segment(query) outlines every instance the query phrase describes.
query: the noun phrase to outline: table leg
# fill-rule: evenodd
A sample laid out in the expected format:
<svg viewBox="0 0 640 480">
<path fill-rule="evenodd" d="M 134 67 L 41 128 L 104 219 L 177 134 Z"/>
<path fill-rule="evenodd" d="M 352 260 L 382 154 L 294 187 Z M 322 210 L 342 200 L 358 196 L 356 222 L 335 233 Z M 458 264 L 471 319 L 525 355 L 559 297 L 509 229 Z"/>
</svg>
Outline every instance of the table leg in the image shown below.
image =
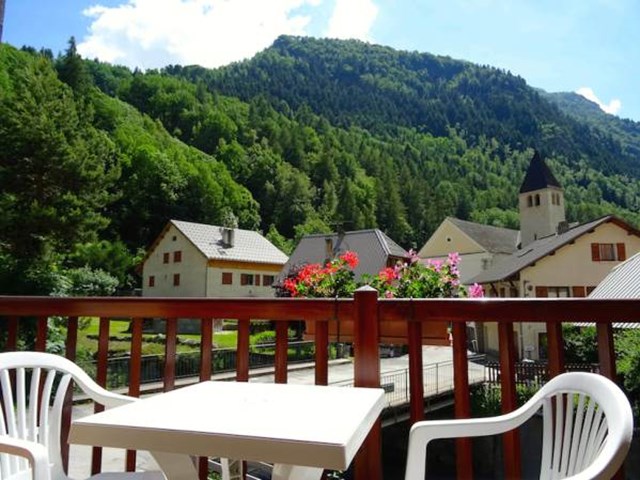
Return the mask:
<svg viewBox="0 0 640 480">
<path fill-rule="evenodd" d="M 320 480 L 322 476 L 324 469 L 320 468 L 289 465 L 283 464 L 275 464 L 272 473 L 272 480 Z"/>
<path fill-rule="evenodd" d="M 150 452 L 154 459 L 158 464 L 168 480 L 199 480 L 198 472 L 193 460 L 190 456 L 183 454 L 179 454 L 163 452 Z"/>
<path fill-rule="evenodd" d="M 243 461 L 235 459 L 220 458 L 221 467 L 222 471 L 222 480 L 243 480 Z"/>
</svg>

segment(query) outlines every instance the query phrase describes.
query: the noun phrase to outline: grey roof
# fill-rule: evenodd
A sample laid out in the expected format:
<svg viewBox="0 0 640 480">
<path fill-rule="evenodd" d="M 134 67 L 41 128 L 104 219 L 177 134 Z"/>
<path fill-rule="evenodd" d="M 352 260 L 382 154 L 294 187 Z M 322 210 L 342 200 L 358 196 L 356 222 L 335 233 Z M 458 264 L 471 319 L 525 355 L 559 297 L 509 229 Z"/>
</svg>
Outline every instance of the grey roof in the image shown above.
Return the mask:
<svg viewBox="0 0 640 480">
<path fill-rule="evenodd" d="M 386 266 L 389 258 L 409 258 L 408 252 L 401 247 L 383 232 L 378 229 L 368 229 L 370 230 L 350 231 L 340 235 L 336 233 L 306 235 L 299 242 L 282 271 L 281 277 L 286 275 L 292 267 L 310 263 L 324 263 L 327 259 L 327 250 L 326 243 L 327 239 L 331 239 L 333 248 L 333 255 L 337 256 L 347 251 L 353 251 L 357 253 L 360 261 L 354 272 L 357 280 L 365 273 L 376 274 Z"/>
<path fill-rule="evenodd" d="M 228 260 L 260 263 L 283 264 L 287 262 L 288 257 L 268 240 L 258 232 L 233 228 L 234 236 L 233 246 L 225 246 L 222 240 L 222 227 L 211 225 L 174 220 L 169 221 L 181 232 L 209 259 Z"/>
<path fill-rule="evenodd" d="M 590 222 L 576 226 L 570 229 L 565 233 L 553 235 L 539 239 L 529 244 L 522 249 L 516 251 L 511 255 L 495 265 L 494 267 L 481 273 L 469 281 L 472 283 L 489 283 L 508 279 L 523 269 L 531 265 L 540 259 L 554 252 L 558 249 L 602 224 L 612 221 L 628 229 L 633 230 L 628 224 L 612 216 L 606 216 Z"/>
<path fill-rule="evenodd" d="M 640 298 L 640 253 L 637 253 L 622 263 L 613 268 L 611 272 L 605 278 L 589 295 L 590 298 L 610 299 L 636 299 Z"/>
<path fill-rule="evenodd" d="M 453 217 L 447 217 L 451 222 L 467 235 L 483 247 L 487 251 L 491 253 L 513 253 L 516 249 L 519 233 L 519 231 L 500 227 L 490 226 L 458 219 Z"/>
<path fill-rule="evenodd" d="M 525 193 L 546 188 L 550 186 L 561 188 L 560 184 L 537 151 L 535 151 L 520 189 L 520 193 Z"/>
<path fill-rule="evenodd" d="M 612 270 L 588 296 L 589 298 L 604 299 L 636 299 L 640 298 L 640 251 L 624 262 L 616 266 Z M 635 329 L 640 328 L 640 323 L 631 323 L 613 322 L 612 328 Z M 575 326 L 583 327 L 588 326 L 595 326 L 594 322 L 574 322 Z"/>
</svg>

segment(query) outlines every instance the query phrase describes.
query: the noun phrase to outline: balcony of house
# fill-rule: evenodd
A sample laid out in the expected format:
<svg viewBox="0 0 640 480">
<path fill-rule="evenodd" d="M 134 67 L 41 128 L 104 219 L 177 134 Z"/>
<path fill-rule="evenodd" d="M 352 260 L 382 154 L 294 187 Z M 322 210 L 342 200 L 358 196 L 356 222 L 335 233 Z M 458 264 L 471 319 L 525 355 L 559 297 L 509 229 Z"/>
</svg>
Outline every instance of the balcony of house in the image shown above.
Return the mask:
<svg viewBox="0 0 640 480">
<path fill-rule="evenodd" d="M 48 320 L 55 317 L 67 325 L 64 356 L 76 361 L 79 319 L 97 316 L 100 320 L 95 375 L 98 384 L 108 387 L 109 343 L 109 322 L 114 318 L 131 320 L 130 353 L 126 368 L 126 395 L 140 397 L 144 386 L 142 345 L 144 319 L 160 319 L 165 325 L 164 361 L 159 365 L 159 390 L 169 392 L 182 386 L 176 360 L 179 318 L 196 319 L 200 324 L 201 343 L 197 361 L 199 365 L 196 381 L 205 382 L 219 374 L 213 366 L 212 336 L 215 319 L 225 319 L 237 322 L 237 344 L 233 371 L 226 380 L 249 382 L 252 370 L 250 360 L 250 331 L 252 322 L 267 320 L 274 322 L 276 334 L 272 381 L 277 384 L 288 383 L 292 374 L 287 354 L 292 344 L 287 335 L 290 323 L 303 320 L 314 344 L 312 357 L 306 361 L 311 364 L 313 385 L 329 385 L 330 344 L 338 339 L 352 343 L 353 386 L 368 388 L 383 388 L 387 394 L 403 393 L 404 413 L 410 424 L 430 417 L 430 386 L 440 378 L 427 375 L 431 363 L 423 344 L 451 345 L 451 381 L 452 415 L 456 418 L 469 418 L 471 414 L 471 391 L 478 378 L 474 360 L 469 355 L 468 322 L 490 322 L 497 325 L 499 343 L 498 364 L 491 368 L 500 374 L 491 378 L 500 384 L 502 413 L 517 409 L 517 354 L 518 344 L 514 340 L 514 325 L 545 323 L 548 361 L 545 375 L 553 378 L 566 370 L 562 331 L 562 323 L 593 322 L 597 330 L 599 360 L 597 368 L 601 375 L 616 381 L 614 324 L 638 322 L 640 314 L 640 300 L 544 299 L 378 299 L 376 291 L 357 291 L 354 299 L 193 299 L 0 297 L 0 316 L 4 336 L 3 351 L 20 350 L 21 332 L 28 330 L 34 335 L 34 351 L 46 351 Z M 372 427 L 354 458 L 349 475 L 358 480 L 390 478 L 381 451 L 383 422 L 389 423 L 384 411 Z M 522 478 L 523 459 L 520 435 L 515 431 L 501 436 L 501 478 Z M 406 355 L 405 380 L 389 380 L 381 370 L 380 343 L 402 344 Z M 455 443 L 455 459 L 446 478 L 474 479 L 473 445 L 469 439 L 457 439 Z M 91 473 L 101 472 L 101 448 L 91 450 Z M 133 471 L 136 467 L 136 451 L 127 451 L 122 471 Z M 62 421 L 63 439 L 68 437 L 73 409 L 65 408 Z M 203 457 L 198 460 L 200 478 L 206 478 L 210 467 L 208 459 Z M 63 463 L 69 462 L 69 444 L 62 442 Z M 395 465 L 395 471 L 404 471 L 404 465 Z"/>
</svg>

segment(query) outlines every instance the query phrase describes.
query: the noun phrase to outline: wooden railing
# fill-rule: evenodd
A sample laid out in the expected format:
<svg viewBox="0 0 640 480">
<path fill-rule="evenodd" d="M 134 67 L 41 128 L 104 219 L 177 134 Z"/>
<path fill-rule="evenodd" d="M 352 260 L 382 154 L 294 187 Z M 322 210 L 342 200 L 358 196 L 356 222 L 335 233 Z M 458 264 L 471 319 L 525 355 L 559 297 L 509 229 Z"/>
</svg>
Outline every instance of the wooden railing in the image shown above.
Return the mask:
<svg viewBox="0 0 640 480">
<path fill-rule="evenodd" d="M 164 391 L 175 388 L 175 360 L 178 318 L 200 319 L 202 340 L 200 352 L 200 380 L 211 379 L 211 345 L 213 318 L 237 319 L 238 326 L 236 381 L 249 381 L 249 332 L 252 319 L 273 319 L 276 327 L 275 382 L 287 383 L 287 322 L 300 319 L 315 323 L 315 384 L 326 385 L 328 380 L 328 354 L 329 332 L 339 321 L 344 330 L 351 321 L 354 343 L 354 384 L 361 387 L 378 387 L 380 382 L 379 339 L 389 325 L 402 326 L 409 352 L 410 417 L 412 422 L 424 419 L 424 409 L 422 341 L 424 331 L 444 322 L 452 326 L 456 418 L 470 417 L 466 322 L 497 322 L 499 335 L 502 409 L 505 413 L 516 408 L 514 322 L 546 322 L 548 341 L 549 375 L 554 376 L 564 371 L 564 352 L 561 326 L 563 322 L 596 322 L 600 370 L 602 375 L 616 379 L 612 322 L 636 322 L 640 320 L 640 300 L 540 299 L 378 299 L 376 292 L 366 287 L 356 292 L 354 299 L 190 299 L 0 297 L 0 325 L 6 333 L 4 350 L 16 350 L 18 343 L 18 332 L 27 319 L 36 319 L 35 349 L 43 351 L 46 345 L 47 319 L 54 316 L 67 318 L 66 357 L 75 360 L 79 317 L 100 317 L 96 380 L 105 386 L 106 382 L 110 318 L 130 318 L 132 322 L 129 395 L 139 396 L 143 318 L 164 318 L 166 323 Z M 382 476 L 381 455 L 381 427 L 378 421 L 355 458 L 355 479 L 380 480 Z M 517 431 L 504 435 L 504 459 L 505 478 L 519 478 L 521 469 L 520 446 Z M 473 478 L 470 439 L 458 439 L 457 444 L 457 477 L 461 479 Z M 100 472 L 101 452 L 97 447 L 93 454 L 92 473 Z M 125 468 L 129 471 L 135 469 L 135 452 L 128 452 Z M 202 476 L 206 474 L 206 458 L 200 462 Z M 70 406 L 66 413 L 65 425 L 70 424 Z"/>
</svg>

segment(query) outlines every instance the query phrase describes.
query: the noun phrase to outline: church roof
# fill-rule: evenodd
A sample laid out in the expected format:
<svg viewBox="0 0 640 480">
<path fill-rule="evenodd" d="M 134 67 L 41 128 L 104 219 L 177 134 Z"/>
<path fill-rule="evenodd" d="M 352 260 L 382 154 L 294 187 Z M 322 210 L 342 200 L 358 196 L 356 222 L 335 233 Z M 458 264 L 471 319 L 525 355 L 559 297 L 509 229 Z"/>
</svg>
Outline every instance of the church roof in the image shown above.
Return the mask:
<svg viewBox="0 0 640 480">
<path fill-rule="evenodd" d="M 537 150 L 535 152 L 525 176 L 524 180 L 520 189 L 520 193 L 524 193 L 542 189 L 549 187 L 553 187 L 562 188 L 560 184 L 542 158 Z"/>
</svg>

